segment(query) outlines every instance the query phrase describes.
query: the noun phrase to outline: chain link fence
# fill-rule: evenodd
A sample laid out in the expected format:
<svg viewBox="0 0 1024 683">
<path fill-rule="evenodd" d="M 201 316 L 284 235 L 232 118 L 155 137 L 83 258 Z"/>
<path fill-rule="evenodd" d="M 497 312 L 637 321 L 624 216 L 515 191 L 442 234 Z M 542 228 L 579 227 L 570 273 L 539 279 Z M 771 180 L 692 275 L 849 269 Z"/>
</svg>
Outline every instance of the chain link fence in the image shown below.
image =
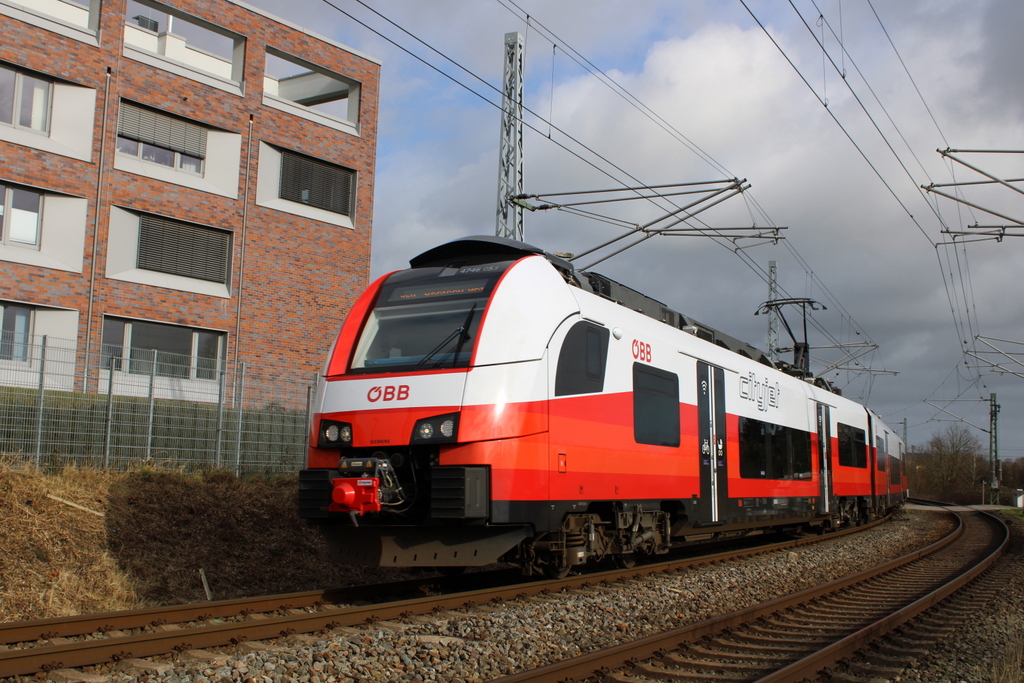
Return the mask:
<svg viewBox="0 0 1024 683">
<path fill-rule="evenodd" d="M 43 337 L 22 341 L 0 340 L 0 455 L 49 471 L 71 464 L 117 469 L 148 463 L 194 471 L 224 469 L 240 474 L 292 474 L 303 467 L 315 375 L 306 383 L 285 380 L 271 368 L 148 350 L 107 347 L 91 354 L 80 351 L 75 341 Z"/>
</svg>

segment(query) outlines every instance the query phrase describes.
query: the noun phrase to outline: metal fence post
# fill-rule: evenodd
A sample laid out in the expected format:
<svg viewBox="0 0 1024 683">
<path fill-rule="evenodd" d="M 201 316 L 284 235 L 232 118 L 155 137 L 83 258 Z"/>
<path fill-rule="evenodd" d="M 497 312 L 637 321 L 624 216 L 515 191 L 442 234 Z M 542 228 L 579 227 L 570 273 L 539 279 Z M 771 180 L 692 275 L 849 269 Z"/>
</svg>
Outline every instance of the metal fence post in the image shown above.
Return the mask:
<svg viewBox="0 0 1024 683">
<path fill-rule="evenodd" d="M 38 470 L 41 465 L 42 435 L 43 427 L 45 392 L 45 372 L 47 341 L 47 336 L 43 334 L 41 342 L 40 351 L 39 388 L 36 432 L 35 437 L 35 465 Z"/>
<path fill-rule="evenodd" d="M 104 469 L 109 469 L 113 422 L 113 403 L 114 371 L 115 360 L 111 355 L 108 377 L 108 392 L 105 422 L 104 463 Z M 99 371 L 102 371 L 102 357 L 101 355 L 100 367 Z"/>
<path fill-rule="evenodd" d="M 217 426 L 216 433 L 215 456 L 215 468 L 219 469 L 221 465 L 221 454 L 225 393 L 226 369 L 223 365 L 219 374 Z"/>
<path fill-rule="evenodd" d="M 159 351 L 154 349 L 152 353 L 151 369 L 149 383 L 149 403 L 146 446 L 146 460 L 150 460 L 152 456 L 152 446 L 154 422 L 155 398 L 155 378 Z"/>
<path fill-rule="evenodd" d="M 314 374 L 313 384 L 306 387 L 306 405 L 305 418 L 306 430 L 305 437 L 302 444 L 304 447 L 300 451 L 300 457 L 299 464 L 300 468 L 306 463 L 308 455 L 307 446 L 308 448 L 309 435 L 312 429 L 312 408 L 316 391 L 319 374 Z"/>
<path fill-rule="evenodd" d="M 236 384 L 235 388 L 237 421 L 238 424 L 236 436 L 236 453 L 235 472 L 236 476 L 240 475 L 241 467 L 241 454 L 243 425 L 244 395 L 245 383 L 246 363 L 241 361 L 236 367 Z"/>
</svg>

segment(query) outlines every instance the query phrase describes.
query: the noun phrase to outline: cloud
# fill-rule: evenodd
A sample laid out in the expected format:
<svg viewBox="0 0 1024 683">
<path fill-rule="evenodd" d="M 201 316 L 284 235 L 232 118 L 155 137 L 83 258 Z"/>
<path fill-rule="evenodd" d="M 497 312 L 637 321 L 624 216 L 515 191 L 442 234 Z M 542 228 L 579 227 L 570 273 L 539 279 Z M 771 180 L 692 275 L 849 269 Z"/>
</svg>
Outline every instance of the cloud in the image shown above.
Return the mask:
<svg viewBox="0 0 1024 683">
<path fill-rule="evenodd" d="M 937 155 L 937 148 L 1022 148 L 1024 95 L 1015 66 L 1024 54 L 1015 32 L 1024 19 L 1024 7 L 1013 0 L 911 0 L 893 3 L 855 4 L 833 2 L 818 2 L 823 18 L 810 2 L 795 2 L 803 17 L 779 3 L 747 1 L 793 65 L 738 3 L 610 0 L 518 3 L 532 16 L 528 27 L 500 3 L 387 1 L 373 6 L 495 86 L 500 82 L 503 34 L 517 29 L 527 37 L 527 122 L 525 170 L 527 192 L 545 192 L 722 179 L 730 174 L 750 180 L 752 191 L 700 215 L 710 226 L 784 225 L 787 244 L 744 249 L 745 259 L 706 238 L 656 238 L 595 268 L 708 324 L 763 348 L 767 323 L 752 313 L 769 291 L 760 272 L 777 260 L 780 284 L 789 295 L 816 298 L 830 307 L 813 316 L 830 335 L 812 332 L 812 345 L 871 340 L 881 348 L 861 361 L 900 375 L 838 374 L 848 394 L 868 397 L 870 406 L 894 424 L 908 418 L 911 443 L 923 443 L 939 424 L 928 421 L 940 414 L 921 399 L 986 398 L 998 390 L 1007 416 L 1024 402 L 1024 382 L 1012 375 L 979 375 L 959 349 L 974 333 L 1024 341 L 1024 299 L 1016 295 L 1020 243 L 1010 240 L 946 247 L 943 225 L 955 230 L 998 219 L 924 192 L 919 185 L 978 178 L 974 172 Z M 383 60 L 372 268 L 375 275 L 406 265 L 409 257 L 447 240 L 470 234 L 493 234 L 497 199 L 499 110 L 381 40 L 305 0 L 288 4 L 289 18 L 301 25 L 314 25 Z M 550 210 L 526 215 L 526 240 L 551 250 L 579 252 L 622 232 L 613 227 Z M 565 46 L 553 51 L 541 24 L 571 44 L 714 160 L 709 163 L 570 60 Z M 1012 216 L 1024 217 L 1024 203 L 1005 187 L 965 187 L 967 197 Z M 1006 178 L 1021 177 L 1021 155 L 972 159 Z M 667 208 L 638 202 L 616 210 L 623 219 L 642 224 Z M 1001 443 L 1011 453 L 1024 454 L 1024 429 L 1005 424 Z M 393 28 L 380 30 L 439 66 L 444 63 Z M 457 76 L 496 103 L 494 91 L 462 74 Z M 814 357 L 834 362 L 842 352 L 822 349 Z"/>
</svg>

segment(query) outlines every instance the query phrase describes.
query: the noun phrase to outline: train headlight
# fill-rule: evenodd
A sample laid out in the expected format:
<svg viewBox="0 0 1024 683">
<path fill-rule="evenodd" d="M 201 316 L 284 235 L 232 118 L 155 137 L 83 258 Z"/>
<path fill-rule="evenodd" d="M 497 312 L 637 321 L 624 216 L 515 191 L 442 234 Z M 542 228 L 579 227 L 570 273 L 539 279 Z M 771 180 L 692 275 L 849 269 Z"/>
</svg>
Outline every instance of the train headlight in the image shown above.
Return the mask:
<svg viewBox="0 0 1024 683">
<path fill-rule="evenodd" d="M 411 443 L 448 443 L 457 441 L 459 413 L 450 413 L 420 420 L 415 423 L 412 433 Z"/>
<path fill-rule="evenodd" d="M 323 447 L 342 447 L 351 446 L 353 436 L 352 427 L 349 423 L 327 420 L 322 420 L 320 425 L 318 446 Z"/>
</svg>

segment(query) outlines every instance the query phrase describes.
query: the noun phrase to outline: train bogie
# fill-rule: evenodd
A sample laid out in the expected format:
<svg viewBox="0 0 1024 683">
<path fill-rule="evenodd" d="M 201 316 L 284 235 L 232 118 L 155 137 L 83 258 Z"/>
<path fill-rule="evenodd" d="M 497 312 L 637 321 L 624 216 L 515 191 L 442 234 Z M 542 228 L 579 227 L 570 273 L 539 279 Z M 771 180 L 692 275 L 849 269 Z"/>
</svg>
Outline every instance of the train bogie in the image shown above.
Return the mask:
<svg viewBox="0 0 1024 683">
<path fill-rule="evenodd" d="M 458 566 L 487 564 L 504 558 L 528 571 L 559 575 L 581 564 L 606 560 L 628 565 L 639 555 L 660 554 L 683 542 L 781 528 L 854 524 L 902 502 L 902 444 L 875 415 L 839 395 L 774 368 L 759 352 L 599 275 L 575 272 L 567 263 L 524 244 L 496 238 L 470 238 L 439 247 L 412 260 L 412 268 L 381 278 L 360 298 L 338 336 L 317 393 L 307 469 L 300 476 L 300 514 L 320 527 L 337 561 L 394 566 Z"/>
</svg>

